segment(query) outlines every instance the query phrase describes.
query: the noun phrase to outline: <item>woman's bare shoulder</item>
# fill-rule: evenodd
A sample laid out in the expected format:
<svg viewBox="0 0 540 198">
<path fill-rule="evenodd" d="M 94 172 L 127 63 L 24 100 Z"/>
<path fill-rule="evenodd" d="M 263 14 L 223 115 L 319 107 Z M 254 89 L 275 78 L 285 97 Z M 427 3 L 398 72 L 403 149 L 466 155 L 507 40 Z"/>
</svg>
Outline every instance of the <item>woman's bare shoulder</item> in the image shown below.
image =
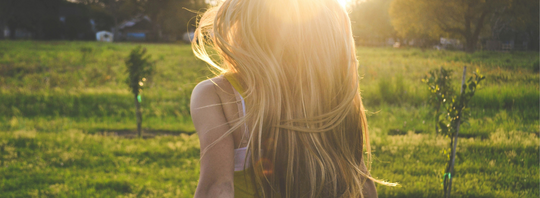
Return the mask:
<svg viewBox="0 0 540 198">
<path fill-rule="evenodd" d="M 211 130 L 214 130 L 227 123 L 227 121 L 223 107 L 223 100 L 220 95 L 221 89 L 220 87 L 224 87 L 224 79 L 220 77 L 216 77 L 211 79 L 205 80 L 199 83 L 193 90 L 191 97 L 190 107 L 192 120 L 196 129 L 198 133 Z M 209 138 L 204 136 L 200 135 L 200 138 Z"/>
<path fill-rule="evenodd" d="M 218 102 L 221 100 L 228 100 L 230 96 L 235 96 L 230 93 L 234 93 L 232 91 L 232 87 L 228 81 L 227 80 L 227 79 L 222 76 L 218 76 L 213 78 L 202 81 L 196 85 L 192 92 L 191 101 L 198 100 L 202 98 L 213 97 L 218 97 L 215 99 L 219 99 L 220 100 L 215 102 Z"/>
<path fill-rule="evenodd" d="M 197 93 L 203 93 L 207 94 L 212 93 L 220 94 L 220 92 L 227 92 L 231 91 L 230 88 L 231 86 L 227 79 L 222 76 L 212 78 L 202 81 L 196 85 L 193 91 L 193 94 Z"/>
<path fill-rule="evenodd" d="M 201 93 L 209 94 L 211 93 L 215 93 L 215 89 L 218 84 L 221 80 L 222 82 L 222 77 L 216 77 L 202 81 L 196 85 L 193 91 L 192 95 L 198 95 Z"/>
</svg>

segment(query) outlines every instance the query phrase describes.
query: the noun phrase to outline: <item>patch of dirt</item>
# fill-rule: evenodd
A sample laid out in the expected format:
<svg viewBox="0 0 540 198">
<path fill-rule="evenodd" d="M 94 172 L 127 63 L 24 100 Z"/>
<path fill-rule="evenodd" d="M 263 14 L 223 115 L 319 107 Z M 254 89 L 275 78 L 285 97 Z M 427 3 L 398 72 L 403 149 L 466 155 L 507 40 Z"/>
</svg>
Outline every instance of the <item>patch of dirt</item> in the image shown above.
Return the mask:
<svg viewBox="0 0 540 198">
<path fill-rule="evenodd" d="M 147 129 L 143 129 L 142 132 L 142 138 L 144 139 L 153 138 L 156 136 L 177 136 L 181 134 L 186 134 L 190 135 L 194 133 L 191 132 L 181 131 L 159 130 Z M 138 138 L 138 134 L 136 130 L 101 130 L 96 132 L 99 134 L 106 136 L 116 136 L 130 139 L 137 138 Z"/>
</svg>

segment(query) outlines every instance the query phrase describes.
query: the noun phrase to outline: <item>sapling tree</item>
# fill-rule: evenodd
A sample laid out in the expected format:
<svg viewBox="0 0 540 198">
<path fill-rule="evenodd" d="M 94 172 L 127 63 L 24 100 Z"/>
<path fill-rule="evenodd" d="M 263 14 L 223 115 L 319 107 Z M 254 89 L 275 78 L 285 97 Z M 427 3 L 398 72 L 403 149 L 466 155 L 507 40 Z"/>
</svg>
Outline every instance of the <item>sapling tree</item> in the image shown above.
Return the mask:
<svg viewBox="0 0 540 198">
<path fill-rule="evenodd" d="M 447 78 L 448 70 L 441 68 L 441 72 L 433 71 L 430 72 L 430 76 L 423 80 L 428 85 L 431 94 L 431 98 L 436 98 L 439 106 L 434 107 L 438 109 L 435 118 L 437 120 L 436 129 L 440 134 L 450 138 L 450 145 L 451 153 L 448 155 L 446 149 L 443 151 L 448 158 L 448 163 L 444 172 L 443 181 L 444 194 L 446 198 L 450 197 L 452 182 L 452 174 L 454 174 L 454 168 L 458 136 L 461 123 L 466 122 L 469 109 L 468 108 L 468 103 L 474 95 L 478 84 L 486 78 L 479 73 L 478 70 L 466 82 L 466 66 L 464 68 L 460 94 L 457 96 L 450 90 L 439 90 L 442 89 L 451 89 L 450 82 L 443 80 L 434 80 L 437 79 Z M 439 107 L 443 107 L 443 111 L 439 112 Z M 433 87 L 438 87 L 434 91 Z"/>
<path fill-rule="evenodd" d="M 451 97 L 455 94 L 452 85 L 451 87 L 452 76 L 453 70 L 449 69 L 445 69 L 441 66 L 440 70 L 432 70 L 429 72 L 429 76 L 421 80 L 427 84 L 430 92 L 430 96 L 428 101 L 435 109 L 435 116 L 434 114 L 435 122 L 435 130 L 438 134 L 438 128 L 439 118 L 441 115 L 440 107 L 446 102 L 447 98 Z"/>
<path fill-rule="evenodd" d="M 140 105 L 142 101 L 141 95 L 145 81 L 151 77 L 154 71 L 155 62 L 151 60 L 151 56 L 146 54 L 146 48 L 142 48 L 140 45 L 132 50 L 128 57 L 125 61 L 126 69 L 128 76 L 125 83 L 129 86 L 130 90 L 134 97 L 135 107 L 136 105 L 137 128 L 138 136 L 142 138 L 142 131 L 141 127 L 142 123 L 142 117 Z"/>
</svg>

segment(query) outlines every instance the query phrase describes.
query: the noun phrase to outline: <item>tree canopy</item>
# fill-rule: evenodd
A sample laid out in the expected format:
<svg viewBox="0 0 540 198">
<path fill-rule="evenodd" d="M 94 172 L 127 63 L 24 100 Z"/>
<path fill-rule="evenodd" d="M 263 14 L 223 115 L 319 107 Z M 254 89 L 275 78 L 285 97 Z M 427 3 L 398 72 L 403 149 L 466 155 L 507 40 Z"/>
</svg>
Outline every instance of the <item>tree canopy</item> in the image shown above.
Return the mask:
<svg viewBox="0 0 540 198">
<path fill-rule="evenodd" d="M 152 32 L 161 37 L 162 33 L 166 35 L 180 35 L 188 31 L 195 23 L 196 12 L 200 11 L 208 6 L 204 0 L 69 0 L 49 0 L 45 1 L 41 0 L 0 0 L 0 32 L 7 25 L 11 31 L 21 29 L 32 33 L 32 38 L 43 39 L 89 39 L 94 38 L 90 24 L 90 19 L 92 19 L 97 31 L 115 29 L 124 21 L 132 19 L 135 17 L 148 16 L 152 22 Z M 62 12 L 67 12 L 71 16 L 65 17 L 61 16 Z M 80 38 L 81 33 L 85 32 L 84 38 Z M 11 33 L 11 37 L 14 38 L 15 34 Z"/>
<path fill-rule="evenodd" d="M 489 34 L 490 20 L 497 17 L 512 17 L 518 19 L 523 19 L 531 16 L 530 12 L 523 12 L 523 9 L 529 8 L 535 4 L 538 10 L 538 0 L 455 0 L 451 1 L 435 0 L 394 0 L 390 6 L 389 12 L 393 26 L 400 36 L 409 38 L 420 37 L 427 37 L 436 38 L 443 36 L 463 39 L 466 43 L 465 50 L 470 52 L 474 51 L 480 35 L 483 33 Z"/>
<path fill-rule="evenodd" d="M 193 26 L 196 13 L 191 11 L 197 11 L 203 8 L 206 8 L 206 4 L 204 0 L 76 0 L 81 3 L 94 6 L 95 9 L 108 14 L 113 18 L 115 26 L 118 26 L 120 22 L 131 19 L 131 18 L 141 14 L 149 16 L 153 23 L 153 29 L 160 34 L 163 33 L 176 35 L 181 34 L 187 31 L 190 24 Z"/>
<path fill-rule="evenodd" d="M 390 4 L 393 0 L 369 0 L 365 1 L 360 1 L 356 3 L 351 5 L 352 10 L 350 16 L 352 23 L 354 34 L 359 40 L 371 40 L 373 39 L 381 41 L 387 38 L 395 37 L 396 33 L 390 21 L 390 17 L 388 11 Z"/>
</svg>

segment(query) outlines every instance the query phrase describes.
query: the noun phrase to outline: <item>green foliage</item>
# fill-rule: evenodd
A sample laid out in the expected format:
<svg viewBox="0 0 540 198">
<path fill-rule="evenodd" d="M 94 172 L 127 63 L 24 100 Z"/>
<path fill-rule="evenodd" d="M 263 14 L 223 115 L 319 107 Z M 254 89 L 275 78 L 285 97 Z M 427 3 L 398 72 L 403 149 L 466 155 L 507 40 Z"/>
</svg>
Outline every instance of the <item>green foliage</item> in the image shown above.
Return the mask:
<svg viewBox="0 0 540 198">
<path fill-rule="evenodd" d="M 430 93 L 428 102 L 436 108 L 435 114 L 436 132 L 439 132 L 438 128 L 439 120 L 441 113 L 440 109 L 442 105 L 446 103 L 447 98 L 451 98 L 454 94 L 454 90 L 451 85 L 452 75 L 453 70 L 447 70 L 441 67 L 441 70 L 431 70 L 429 73 L 429 77 L 421 80 L 427 84 Z"/>
<path fill-rule="evenodd" d="M 154 62 L 150 61 L 150 55 L 146 55 L 146 48 L 142 48 L 140 45 L 132 50 L 129 56 L 125 61 L 126 69 L 128 76 L 126 80 L 126 84 L 130 87 L 132 94 L 136 97 L 135 104 L 136 108 L 137 128 L 138 137 L 142 138 L 142 114 L 140 106 L 141 101 L 142 101 L 140 92 L 141 93 L 145 82 L 147 77 L 150 78 L 153 73 L 154 68 Z"/>
<path fill-rule="evenodd" d="M 58 38 L 60 26 L 58 15 L 58 9 L 63 6 L 73 8 L 72 3 L 61 0 L 51 0 L 47 1 L 33 0 L 2 0 L 0 3 L 0 22 L 2 26 L 8 26 L 12 30 L 10 36 L 11 38 L 15 38 L 14 29 L 23 29 L 33 33 L 35 37 L 43 39 L 44 38 Z M 68 28 L 64 28 L 64 34 L 69 37 L 71 32 L 69 27 L 74 26 L 79 26 L 81 29 L 80 24 L 70 23 L 72 21 L 65 21 L 69 24 Z M 75 16 L 71 19 L 77 20 Z M 77 13 L 83 15 L 83 13 Z M 86 21 L 88 24 L 88 19 Z M 83 32 L 84 30 L 79 31 Z"/>
<path fill-rule="evenodd" d="M 423 38 L 427 37 L 437 39 L 442 36 L 462 39 L 465 43 L 465 50 L 469 52 L 474 52 L 478 40 L 481 33 L 487 31 L 489 17 L 505 17 L 505 10 L 510 10 L 520 4 L 515 1 L 509 0 L 492 0 L 488 1 L 482 0 L 456 1 L 407 0 L 394 0 L 391 5 L 389 11 L 392 23 L 398 34 L 406 38 Z M 519 18 L 523 17 L 530 18 L 531 14 L 528 12 L 513 12 L 510 16 Z M 523 1 L 526 2 L 534 2 L 532 1 Z"/>
<path fill-rule="evenodd" d="M 453 95 L 453 90 L 450 85 L 450 75 L 452 72 L 441 67 L 440 71 L 434 70 L 430 71 L 430 76 L 422 81 L 428 85 L 431 95 L 430 100 L 436 109 L 435 117 L 436 123 L 436 132 L 440 131 L 443 136 L 450 138 L 450 149 L 443 149 L 443 154 L 448 157 L 448 164 L 443 177 L 444 191 L 446 198 L 451 194 L 452 174 L 455 174 L 454 169 L 457 139 L 460 127 L 460 124 L 468 122 L 467 121 L 469 113 L 467 106 L 469 102 L 474 95 L 478 84 L 486 78 L 480 74 L 478 70 L 474 73 L 474 77 L 470 77 L 466 82 L 462 82 L 461 93 L 457 96 Z M 442 106 L 445 111 L 441 112 L 438 110 Z M 439 118 L 442 114 L 443 119 Z"/>
<path fill-rule="evenodd" d="M 156 0 L 152 1 L 146 1 L 145 8 L 145 14 L 151 17 L 151 19 L 157 23 L 157 27 L 159 27 L 162 32 L 169 35 L 176 35 L 180 36 L 188 31 L 193 30 L 195 25 L 196 20 L 194 20 L 197 15 L 197 12 L 201 12 L 208 7 L 205 0 L 189 0 L 191 1 L 183 0 L 182 1 L 176 0 Z"/>
<path fill-rule="evenodd" d="M 148 38 L 154 40 L 163 39 L 167 41 L 169 36 L 175 38 L 182 35 L 194 26 L 196 20 L 193 20 L 201 9 L 207 8 L 207 2 L 203 0 L 155 0 L 151 1 L 145 0 L 74 0 L 75 2 L 79 2 L 88 5 L 92 10 L 93 15 L 97 15 L 100 22 L 107 22 L 112 20 L 106 17 L 107 15 L 114 19 L 119 23 L 122 21 L 129 20 L 138 15 L 146 15 L 152 20 L 154 33 L 159 34 L 163 33 L 165 38 Z"/>
<path fill-rule="evenodd" d="M 145 81 L 149 78 L 150 79 L 154 71 L 154 63 L 151 59 L 151 56 L 146 54 L 146 48 L 142 48 L 140 45 L 132 50 L 129 56 L 125 61 L 126 69 L 128 76 L 125 82 L 129 87 L 131 92 L 137 97 L 141 91 L 142 92 Z"/>
<path fill-rule="evenodd" d="M 452 80 L 452 76 L 453 70 L 449 70 L 442 68 L 439 70 L 431 70 L 428 77 L 422 81 L 427 84 L 430 92 L 429 102 L 435 106 L 439 106 L 444 103 L 446 98 L 454 94 L 454 90 L 451 85 Z"/>
<path fill-rule="evenodd" d="M 478 85 L 481 81 L 485 79 L 484 75 L 479 74 L 479 71 L 475 71 L 474 76 L 468 79 L 461 89 L 462 89 L 462 93 L 458 96 L 448 94 L 445 96 L 441 97 L 443 102 L 442 107 L 446 110 L 442 114 L 443 119 L 440 119 L 437 124 L 442 135 L 452 138 L 457 134 L 457 129 L 458 123 L 466 123 L 469 115 L 470 115 L 468 105 L 475 93 Z M 441 114 L 437 115 L 441 117 Z"/>
<path fill-rule="evenodd" d="M 389 7 L 392 0 L 369 0 L 365 1 L 359 1 L 355 4 L 351 5 L 351 11 L 349 15 L 351 19 L 352 23 L 353 32 L 356 37 L 358 44 L 367 44 L 361 41 L 368 41 L 372 40 L 383 41 L 388 38 L 395 37 L 396 35 L 394 28 L 390 22 L 390 18 L 388 12 Z"/>
</svg>

